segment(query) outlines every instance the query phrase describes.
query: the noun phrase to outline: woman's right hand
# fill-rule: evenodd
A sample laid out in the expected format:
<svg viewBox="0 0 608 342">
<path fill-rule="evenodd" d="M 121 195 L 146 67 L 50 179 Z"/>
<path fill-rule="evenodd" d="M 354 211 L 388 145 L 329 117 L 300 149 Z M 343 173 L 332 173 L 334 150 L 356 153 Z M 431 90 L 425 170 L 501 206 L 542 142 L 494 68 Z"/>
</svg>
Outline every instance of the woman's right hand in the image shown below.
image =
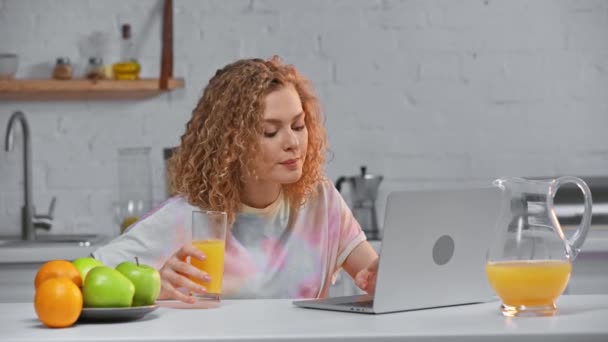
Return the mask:
<svg viewBox="0 0 608 342">
<path fill-rule="evenodd" d="M 195 298 L 180 291 L 179 288 L 185 288 L 188 292 L 204 294 L 206 292 L 206 288 L 192 281 L 189 277 L 196 278 L 208 283 L 211 279 L 208 274 L 191 265 L 187 261 L 187 257 L 194 258 L 201 260 L 205 260 L 205 256 L 202 252 L 191 245 L 185 245 L 169 258 L 161 268 L 159 272 L 161 277 L 161 291 L 159 295 L 159 299 L 176 299 L 186 303 L 195 303 Z"/>
</svg>

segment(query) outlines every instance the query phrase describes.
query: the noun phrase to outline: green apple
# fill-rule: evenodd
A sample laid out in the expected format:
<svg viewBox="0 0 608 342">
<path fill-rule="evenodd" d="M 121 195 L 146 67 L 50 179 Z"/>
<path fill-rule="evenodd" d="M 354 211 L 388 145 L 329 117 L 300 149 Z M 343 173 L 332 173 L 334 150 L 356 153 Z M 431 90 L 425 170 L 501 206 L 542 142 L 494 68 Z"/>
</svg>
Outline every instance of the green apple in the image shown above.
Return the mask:
<svg viewBox="0 0 608 342">
<path fill-rule="evenodd" d="M 100 266 L 104 266 L 104 264 L 100 261 L 92 257 L 82 257 L 76 259 L 72 261 L 72 263 L 78 270 L 81 276 L 82 280 L 82 284 L 84 284 L 84 281 L 88 272 L 95 267 Z"/>
<path fill-rule="evenodd" d="M 154 303 L 160 293 L 161 285 L 160 273 L 154 268 L 148 265 L 140 264 L 136 261 L 137 263 L 126 261 L 119 264 L 115 269 L 127 277 L 135 285 L 135 292 L 132 306 L 150 305 Z"/>
<path fill-rule="evenodd" d="M 89 271 L 84 281 L 83 291 L 84 307 L 128 307 L 132 304 L 135 291 L 135 287 L 131 281 L 121 273 L 111 267 L 105 266 L 97 266 Z"/>
</svg>

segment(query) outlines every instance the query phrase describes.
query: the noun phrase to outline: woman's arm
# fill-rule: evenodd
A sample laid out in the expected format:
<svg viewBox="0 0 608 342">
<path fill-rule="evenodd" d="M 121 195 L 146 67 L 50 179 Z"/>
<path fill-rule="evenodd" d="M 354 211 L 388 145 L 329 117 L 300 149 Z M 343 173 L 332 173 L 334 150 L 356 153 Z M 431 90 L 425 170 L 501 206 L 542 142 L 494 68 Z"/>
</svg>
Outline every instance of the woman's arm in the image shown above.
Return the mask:
<svg viewBox="0 0 608 342">
<path fill-rule="evenodd" d="M 361 271 L 368 268 L 378 257 L 377 253 L 373 248 L 367 241 L 363 241 L 355 247 L 349 255 L 345 260 L 342 266 L 347 273 L 355 280 L 357 274 Z"/>
</svg>

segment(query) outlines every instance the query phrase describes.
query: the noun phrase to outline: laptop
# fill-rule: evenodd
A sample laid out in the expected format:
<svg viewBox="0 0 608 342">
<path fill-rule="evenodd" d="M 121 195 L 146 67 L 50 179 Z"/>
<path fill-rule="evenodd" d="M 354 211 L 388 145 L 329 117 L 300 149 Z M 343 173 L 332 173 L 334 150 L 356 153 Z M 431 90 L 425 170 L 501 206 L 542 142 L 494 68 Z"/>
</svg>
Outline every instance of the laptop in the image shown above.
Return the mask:
<svg viewBox="0 0 608 342">
<path fill-rule="evenodd" d="M 486 302 L 496 298 L 488 283 L 485 272 L 486 252 L 492 239 L 502 203 L 502 195 L 497 187 L 463 189 L 408 191 L 391 192 L 387 201 L 375 295 L 361 295 L 309 300 L 297 300 L 292 303 L 298 307 L 375 314 Z"/>
</svg>

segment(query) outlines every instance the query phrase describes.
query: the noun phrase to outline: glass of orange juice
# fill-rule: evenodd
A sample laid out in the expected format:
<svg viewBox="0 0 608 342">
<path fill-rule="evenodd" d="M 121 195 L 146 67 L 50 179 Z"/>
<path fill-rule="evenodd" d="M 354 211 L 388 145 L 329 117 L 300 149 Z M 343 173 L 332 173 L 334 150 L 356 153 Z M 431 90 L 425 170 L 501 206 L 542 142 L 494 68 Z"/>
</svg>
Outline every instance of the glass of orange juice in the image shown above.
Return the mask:
<svg viewBox="0 0 608 342">
<path fill-rule="evenodd" d="M 197 259 L 191 258 L 190 263 L 210 276 L 210 281 L 204 282 L 198 279 L 192 278 L 192 280 L 206 288 L 207 292 L 204 294 L 192 294 L 200 304 L 208 303 L 208 307 L 215 307 L 220 301 L 222 290 L 222 282 L 224 266 L 225 243 L 227 227 L 227 216 L 226 212 L 216 211 L 192 211 L 192 244 L 203 253 L 206 257 L 203 261 Z"/>
</svg>

